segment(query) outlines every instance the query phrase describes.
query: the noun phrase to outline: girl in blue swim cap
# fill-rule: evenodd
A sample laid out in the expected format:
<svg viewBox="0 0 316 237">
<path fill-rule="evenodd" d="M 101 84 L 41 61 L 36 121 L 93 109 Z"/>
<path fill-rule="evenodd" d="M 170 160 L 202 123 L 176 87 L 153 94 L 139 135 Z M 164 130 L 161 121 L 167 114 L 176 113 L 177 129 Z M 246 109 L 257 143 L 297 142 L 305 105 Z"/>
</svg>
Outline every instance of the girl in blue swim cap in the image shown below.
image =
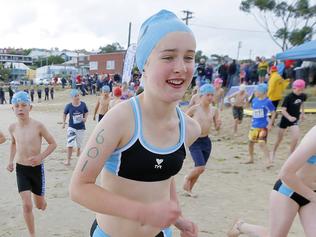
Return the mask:
<svg viewBox="0 0 316 237">
<path fill-rule="evenodd" d="M 193 74 L 196 43 L 191 30 L 171 12 L 162 10 L 145 21 L 141 27 L 136 54 L 137 65 L 142 73 L 144 92 L 138 96 L 122 102 L 110 109 L 96 127 L 87 144 L 78 162 L 70 184 L 70 197 L 76 202 L 96 212 L 97 225 L 92 228 L 91 233 L 94 237 L 118 236 L 131 237 L 137 237 L 172 236 L 171 225 L 175 225 L 181 232 L 182 237 L 197 236 L 197 226 L 182 216 L 176 193 L 174 177 L 181 168 L 186 154 L 184 144 L 189 145 L 200 136 L 200 127 L 196 122 L 184 114 L 177 106 L 191 82 Z M 96 178 L 102 171 L 101 186 L 95 184 Z"/>
</svg>

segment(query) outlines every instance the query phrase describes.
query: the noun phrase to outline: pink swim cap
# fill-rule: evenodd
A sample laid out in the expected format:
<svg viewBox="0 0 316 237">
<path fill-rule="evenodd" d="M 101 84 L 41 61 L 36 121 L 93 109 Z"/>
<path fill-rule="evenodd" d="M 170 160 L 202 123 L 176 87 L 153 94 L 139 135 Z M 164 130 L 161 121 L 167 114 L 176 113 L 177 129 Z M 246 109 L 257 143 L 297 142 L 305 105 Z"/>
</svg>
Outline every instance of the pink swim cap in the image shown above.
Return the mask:
<svg viewBox="0 0 316 237">
<path fill-rule="evenodd" d="M 214 81 L 214 85 L 218 85 L 223 83 L 223 80 L 220 78 L 216 78 Z"/>
<path fill-rule="evenodd" d="M 301 79 L 297 79 L 299 80 L 295 80 L 292 85 L 292 88 L 295 89 L 304 89 L 305 87 L 305 81 Z"/>
</svg>

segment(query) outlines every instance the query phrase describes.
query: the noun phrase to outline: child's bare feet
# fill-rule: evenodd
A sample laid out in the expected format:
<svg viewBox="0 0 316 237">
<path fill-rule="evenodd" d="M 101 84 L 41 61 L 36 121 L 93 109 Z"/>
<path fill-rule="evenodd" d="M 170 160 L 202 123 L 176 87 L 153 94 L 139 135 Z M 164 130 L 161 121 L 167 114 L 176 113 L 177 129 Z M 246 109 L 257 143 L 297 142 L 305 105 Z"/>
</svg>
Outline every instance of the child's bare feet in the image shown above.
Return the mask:
<svg viewBox="0 0 316 237">
<path fill-rule="evenodd" d="M 255 162 L 252 160 L 247 160 L 249 161 L 241 162 L 241 164 L 253 164 Z"/>
<path fill-rule="evenodd" d="M 273 162 L 275 159 L 275 152 L 272 151 L 270 154 L 270 160 Z"/>
<path fill-rule="evenodd" d="M 266 165 L 266 169 L 269 169 L 273 167 L 275 165 L 271 162 L 268 162 Z"/>
<path fill-rule="evenodd" d="M 184 177 L 183 189 L 186 191 L 190 191 L 190 187 L 189 189 L 190 185 L 189 180 L 188 181 L 188 176 L 187 175 L 185 176 Z"/>
<path fill-rule="evenodd" d="M 193 191 L 186 191 L 185 189 L 184 194 L 184 195 L 189 197 L 196 198 L 199 196 L 197 194 L 192 192 Z"/>
<path fill-rule="evenodd" d="M 237 237 L 241 234 L 242 234 L 241 230 L 240 229 L 241 225 L 245 222 L 243 220 L 239 219 L 237 219 L 234 223 L 233 225 L 227 234 L 228 237 Z"/>
<path fill-rule="evenodd" d="M 66 160 L 65 162 L 64 160 L 64 165 L 66 166 L 70 166 L 70 160 Z"/>
</svg>

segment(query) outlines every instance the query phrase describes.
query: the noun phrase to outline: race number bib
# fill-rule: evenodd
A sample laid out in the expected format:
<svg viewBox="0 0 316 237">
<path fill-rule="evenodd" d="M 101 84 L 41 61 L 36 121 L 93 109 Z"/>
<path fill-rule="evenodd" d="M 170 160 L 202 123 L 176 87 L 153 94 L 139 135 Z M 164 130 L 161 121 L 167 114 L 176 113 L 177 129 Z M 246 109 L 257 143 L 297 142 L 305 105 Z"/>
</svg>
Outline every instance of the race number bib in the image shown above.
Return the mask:
<svg viewBox="0 0 316 237">
<path fill-rule="evenodd" d="M 257 109 L 253 111 L 253 118 L 264 118 L 264 110 L 262 109 Z"/>
<path fill-rule="evenodd" d="M 76 124 L 82 123 L 83 119 L 83 114 L 79 114 L 77 115 L 73 115 L 73 123 Z"/>
</svg>

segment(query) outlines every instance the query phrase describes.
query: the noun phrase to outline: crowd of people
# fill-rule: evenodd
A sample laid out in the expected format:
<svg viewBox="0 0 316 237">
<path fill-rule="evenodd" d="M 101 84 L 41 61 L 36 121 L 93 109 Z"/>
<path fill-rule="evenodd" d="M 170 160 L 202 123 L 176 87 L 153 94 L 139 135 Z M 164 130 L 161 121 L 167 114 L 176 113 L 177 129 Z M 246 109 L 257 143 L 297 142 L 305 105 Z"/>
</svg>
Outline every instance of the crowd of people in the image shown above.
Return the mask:
<svg viewBox="0 0 316 237">
<path fill-rule="evenodd" d="M 78 158 L 70 183 L 70 199 L 97 213 L 90 232 L 92 237 L 127 236 L 136 237 L 172 237 L 170 226 L 174 225 L 180 232 L 182 237 L 198 237 L 198 224 L 184 217 L 178 200 L 174 176 L 181 170 L 188 147 L 195 166 L 185 177 L 183 183 L 183 192 L 190 197 L 198 197 L 193 188 L 204 171 L 211 155 L 212 143 L 209 134 L 212 126 L 219 134 L 224 117 L 220 116 L 224 107 L 225 87 L 239 86 L 238 91 L 226 97 L 232 109 L 232 116 L 234 120 L 234 135 L 238 135 L 238 127 L 243 121 L 244 109 L 251 106 L 252 116 L 248 145 L 249 159 L 242 164 L 254 164 L 254 146 L 258 144 L 266 160 L 266 169 L 272 168 L 285 130 L 289 128 L 292 140 L 289 158 L 282 167 L 270 197 L 270 227 L 266 228 L 247 223 L 239 218 L 228 232 L 228 237 L 236 237 L 242 234 L 251 236 L 274 237 L 287 235 L 296 214 L 299 213 L 306 236 L 311 237 L 316 233 L 315 223 L 316 219 L 315 154 L 314 138 L 316 134 L 315 127 L 310 130 L 299 145 L 299 122 L 304 119 L 305 81 L 300 79 L 291 82 L 292 91 L 282 101 L 284 92 L 290 81 L 283 78 L 277 66 L 266 62 L 264 58 L 258 58 L 256 77 L 252 76 L 234 60 L 230 65 L 222 64 L 216 73 L 203 59 L 195 70 L 195 60 L 196 41 L 191 29 L 171 12 L 162 10 L 145 21 L 141 27 L 139 40 L 136 53 L 136 64 L 142 75 L 135 74 L 129 83 L 121 83 L 120 79 L 108 76 L 100 77 L 96 75 L 83 77 L 79 75 L 71 82 L 70 102 L 64 106 L 62 128 L 67 128 L 67 154 L 64 165 L 70 166 L 74 147 Z M 10 125 L 11 150 L 7 168 L 9 172 L 16 170 L 18 191 L 21 197 L 24 218 L 30 237 L 36 237 L 32 198 L 37 208 L 44 211 L 46 207 L 44 173 L 43 161 L 56 149 L 55 139 L 43 124 L 30 116 L 36 90 L 40 101 L 39 87 L 45 94 L 44 100 L 54 99 L 54 85 L 43 86 L 20 89 L 10 96 L 10 102 L 18 121 Z M 271 153 L 267 145 L 268 133 L 276 124 L 277 109 L 281 101 L 281 118 L 278 127 L 278 137 Z M 89 111 L 93 111 L 93 120 L 99 120 L 85 145 L 84 138 Z M 188 107 L 185 111 L 178 106 L 186 91 L 190 86 L 194 76 L 193 93 Z M 95 107 L 90 110 L 81 97 L 87 94 L 97 94 Z M 249 93 L 246 87 L 251 84 L 255 86 L 254 93 Z M 48 146 L 43 150 L 41 149 L 42 139 L 46 140 Z M 5 136 L 0 131 L 0 143 L 6 142 Z M 96 185 L 96 179 L 102 172 L 100 185 Z M 62 81 L 63 88 L 67 85 Z"/>
<path fill-rule="evenodd" d="M 265 57 L 261 57 L 257 56 L 254 62 L 250 60 L 246 61 L 229 60 L 227 59 L 221 61 L 218 65 L 211 63 L 207 61 L 202 57 L 196 67 L 192 83 L 193 87 L 196 85 L 200 86 L 202 82 L 202 84 L 206 82 L 213 82 L 215 78 L 219 77 L 222 81 L 222 86 L 228 89 L 233 86 L 237 86 L 241 84 L 252 85 L 263 83 L 269 80 L 268 76 L 271 72 L 269 71 L 277 64 L 276 70 L 281 77 L 289 79 L 292 81 L 296 79 L 302 79 L 297 77 L 296 72 L 294 69 L 303 63 L 300 61 L 287 60 L 284 62 L 279 62 L 272 56 L 268 61 Z"/>
</svg>

